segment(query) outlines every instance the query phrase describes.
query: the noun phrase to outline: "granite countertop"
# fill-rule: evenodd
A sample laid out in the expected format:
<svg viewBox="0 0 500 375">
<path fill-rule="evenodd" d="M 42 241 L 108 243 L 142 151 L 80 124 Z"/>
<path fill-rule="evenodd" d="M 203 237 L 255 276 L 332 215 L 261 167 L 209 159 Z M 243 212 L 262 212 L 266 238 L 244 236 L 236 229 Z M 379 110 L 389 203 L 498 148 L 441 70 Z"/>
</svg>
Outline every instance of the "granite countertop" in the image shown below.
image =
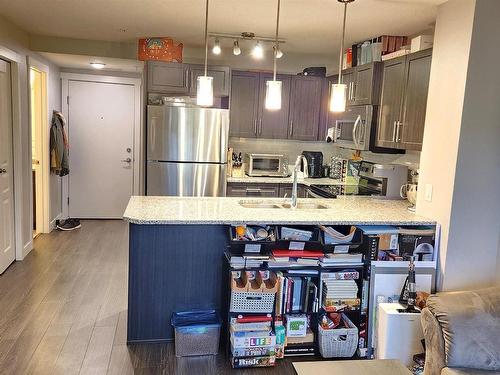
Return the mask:
<svg viewBox="0 0 500 375">
<path fill-rule="evenodd" d="M 293 176 L 285 177 L 253 177 L 246 176 L 242 177 L 227 177 L 227 183 L 254 183 L 285 184 L 289 184 L 293 183 Z M 304 185 L 308 186 L 313 185 L 340 185 L 357 186 L 357 183 L 346 183 L 340 180 L 333 179 L 327 178 L 304 178 L 302 179 L 298 179 L 298 183 Z"/>
<path fill-rule="evenodd" d="M 309 224 L 342 225 L 434 225 L 434 221 L 407 211 L 408 202 L 400 200 L 385 200 L 368 197 L 352 196 L 341 196 L 336 199 L 299 199 L 298 202 L 307 202 L 326 205 L 329 209 L 293 209 L 271 208 L 244 208 L 238 202 L 243 201 L 278 203 L 283 203 L 285 199 L 269 198 L 257 198 L 253 199 L 234 197 L 174 197 L 132 196 L 124 214 L 124 219 L 135 224 L 255 224 L 259 223 L 274 224 L 305 225 Z"/>
</svg>

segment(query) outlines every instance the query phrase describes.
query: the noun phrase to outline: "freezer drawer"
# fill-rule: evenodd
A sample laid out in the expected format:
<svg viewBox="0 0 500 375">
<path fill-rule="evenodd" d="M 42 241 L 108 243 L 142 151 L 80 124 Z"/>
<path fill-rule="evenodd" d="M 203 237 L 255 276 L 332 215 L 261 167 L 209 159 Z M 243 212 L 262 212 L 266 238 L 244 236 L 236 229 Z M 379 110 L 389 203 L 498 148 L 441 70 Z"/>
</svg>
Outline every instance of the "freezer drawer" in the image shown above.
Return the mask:
<svg viewBox="0 0 500 375">
<path fill-rule="evenodd" d="M 188 163 L 177 163 L 148 161 L 147 166 L 147 184 L 146 188 L 148 196 L 226 196 L 226 164 Z"/>
<path fill-rule="evenodd" d="M 227 159 L 227 149 L 229 122 L 229 110 L 193 107 L 161 106 L 150 106 L 148 107 L 147 142 L 147 160 L 153 160 L 175 162 L 226 163 Z"/>
</svg>

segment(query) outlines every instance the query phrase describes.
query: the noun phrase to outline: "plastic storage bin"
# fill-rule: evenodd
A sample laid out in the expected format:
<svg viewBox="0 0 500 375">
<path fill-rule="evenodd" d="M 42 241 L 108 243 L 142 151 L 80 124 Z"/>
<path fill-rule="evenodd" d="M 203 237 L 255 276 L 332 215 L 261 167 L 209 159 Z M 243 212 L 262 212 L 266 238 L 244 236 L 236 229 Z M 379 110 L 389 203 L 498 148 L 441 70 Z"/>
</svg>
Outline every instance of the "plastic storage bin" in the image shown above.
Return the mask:
<svg viewBox="0 0 500 375">
<path fill-rule="evenodd" d="M 221 324 L 221 320 L 215 310 L 200 310 L 196 311 L 191 311 L 179 312 L 172 314 L 171 323 L 175 331 L 175 353 L 177 357 L 191 356 L 214 355 L 218 354 Z"/>
</svg>

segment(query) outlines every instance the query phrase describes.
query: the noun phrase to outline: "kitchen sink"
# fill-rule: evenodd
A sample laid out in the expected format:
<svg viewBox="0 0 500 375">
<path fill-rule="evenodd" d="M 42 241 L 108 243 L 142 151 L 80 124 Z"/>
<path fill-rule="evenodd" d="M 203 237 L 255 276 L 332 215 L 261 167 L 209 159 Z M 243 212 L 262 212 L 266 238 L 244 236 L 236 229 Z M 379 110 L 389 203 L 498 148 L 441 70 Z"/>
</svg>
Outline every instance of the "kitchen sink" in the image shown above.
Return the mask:
<svg viewBox="0 0 500 375">
<path fill-rule="evenodd" d="M 325 205 L 321 204 L 311 203 L 299 202 L 297 205 L 296 209 L 328 209 L 329 207 Z M 284 203 L 286 204 L 282 204 L 281 207 L 289 209 L 293 208 L 292 207 L 290 203 Z"/>
<path fill-rule="evenodd" d="M 292 209 L 291 203 L 276 203 L 260 201 L 251 201 L 243 200 L 239 202 L 240 206 L 247 208 L 252 208 L 273 209 Z M 328 209 L 329 207 L 325 205 L 321 204 L 306 202 L 298 202 L 296 209 Z"/>
<path fill-rule="evenodd" d="M 260 208 L 267 209 L 282 208 L 281 205 L 271 203 L 261 202 L 252 202 L 240 201 L 239 203 L 242 207 L 249 208 Z"/>
</svg>

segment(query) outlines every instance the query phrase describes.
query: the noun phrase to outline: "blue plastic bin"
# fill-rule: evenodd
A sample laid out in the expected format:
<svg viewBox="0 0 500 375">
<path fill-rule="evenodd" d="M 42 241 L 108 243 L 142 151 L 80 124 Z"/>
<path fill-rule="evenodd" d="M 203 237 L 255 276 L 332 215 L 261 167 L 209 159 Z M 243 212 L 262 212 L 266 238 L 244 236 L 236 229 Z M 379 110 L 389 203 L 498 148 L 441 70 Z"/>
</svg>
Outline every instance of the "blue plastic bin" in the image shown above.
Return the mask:
<svg viewBox="0 0 500 375">
<path fill-rule="evenodd" d="M 214 355 L 218 354 L 221 323 L 221 319 L 215 310 L 192 310 L 194 311 L 177 312 L 172 315 L 171 323 L 175 331 L 175 353 L 177 357 L 191 356 Z"/>
</svg>

